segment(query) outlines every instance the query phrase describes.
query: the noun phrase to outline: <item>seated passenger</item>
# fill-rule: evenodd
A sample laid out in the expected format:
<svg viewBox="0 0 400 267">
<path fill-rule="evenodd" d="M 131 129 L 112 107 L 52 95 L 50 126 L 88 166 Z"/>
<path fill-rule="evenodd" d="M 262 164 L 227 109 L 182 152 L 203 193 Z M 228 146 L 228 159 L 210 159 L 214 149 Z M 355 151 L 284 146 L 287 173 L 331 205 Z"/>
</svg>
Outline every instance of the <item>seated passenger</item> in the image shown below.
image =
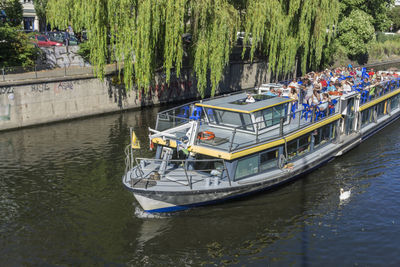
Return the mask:
<svg viewBox="0 0 400 267">
<path fill-rule="evenodd" d="M 313 93 L 310 99 L 309 100 L 309 105 L 315 106 L 319 104 L 321 100 L 319 91 L 317 90 L 313 90 Z"/>
<path fill-rule="evenodd" d="M 294 101 L 298 101 L 298 97 L 297 90 L 295 88 L 291 88 L 289 95 L 288 95 L 290 99 L 292 99 Z"/>
<path fill-rule="evenodd" d="M 322 103 L 317 106 L 319 107 L 321 111 L 326 110 L 328 108 L 329 104 L 331 101 L 331 99 L 328 93 L 323 93 L 323 96 Z"/>
<path fill-rule="evenodd" d="M 348 79 L 344 80 L 341 82 L 342 86 L 341 87 L 341 91 L 345 93 L 351 92 L 352 88 L 351 89 L 351 84 L 346 80 Z"/>
<path fill-rule="evenodd" d="M 328 89 L 326 90 L 331 92 L 332 91 L 336 91 L 337 90 L 334 84 L 334 82 L 331 82 L 328 86 L 327 88 Z"/>
<path fill-rule="evenodd" d="M 247 98 L 246 98 L 245 102 L 250 103 L 254 103 L 255 101 L 255 100 L 251 94 L 247 94 Z"/>
<path fill-rule="evenodd" d="M 269 96 L 277 96 L 279 93 L 275 91 L 275 89 L 274 88 L 270 88 L 269 91 L 268 90 L 265 94 Z"/>
</svg>

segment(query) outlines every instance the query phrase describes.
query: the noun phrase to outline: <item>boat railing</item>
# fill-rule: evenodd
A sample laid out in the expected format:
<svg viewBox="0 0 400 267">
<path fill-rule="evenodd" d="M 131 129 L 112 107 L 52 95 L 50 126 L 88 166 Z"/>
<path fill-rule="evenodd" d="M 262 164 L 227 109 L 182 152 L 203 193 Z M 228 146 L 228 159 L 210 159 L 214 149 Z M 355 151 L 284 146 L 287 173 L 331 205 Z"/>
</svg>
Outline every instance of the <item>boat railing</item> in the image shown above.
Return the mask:
<svg viewBox="0 0 400 267">
<path fill-rule="evenodd" d="M 395 90 L 400 88 L 400 78 L 396 78 L 398 79 L 394 79 L 381 82 L 374 85 L 367 86 L 364 88 L 360 88 L 356 89 L 360 94 L 360 105 L 362 105 L 379 98 Z"/>
<path fill-rule="evenodd" d="M 291 107 L 287 115 L 281 118 L 274 118 L 244 125 L 224 127 L 229 129 L 232 133 L 229 138 L 228 149 L 229 152 L 242 149 L 265 142 L 271 141 L 277 139 L 306 127 L 314 123 L 339 114 L 341 109 L 339 99 L 334 99 L 329 103 L 325 102 L 314 106 L 310 106 L 306 104 L 300 104 L 296 101 Z M 207 128 L 203 126 L 218 127 L 215 124 L 208 122 L 204 119 L 204 111 L 200 111 L 196 114 L 196 109 L 202 109 L 194 105 L 196 102 L 192 102 L 158 113 L 156 129 L 161 131 L 182 125 L 192 120 L 201 121 L 202 128 Z M 400 88 L 400 78 L 390 80 L 381 82 L 375 85 L 368 86 L 363 89 L 356 89 L 360 95 L 360 106 L 364 104 L 379 98 L 399 88 Z M 256 136 L 252 140 L 245 142 L 237 133 L 242 132 Z M 196 140 L 196 144 L 208 144 L 200 140 Z"/>
<path fill-rule="evenodd" d="M 225 179 L 231 187 L 231 179 L 224 160 L 222 159 L 163 159 L 137 158 L 133 159 L 137 167 L 133 168 L 132 162 L 129 162 L 131 158 L 128 154 L 127 157 L 127 165 L 125 178 L 125 183 L 134 178 L 136 182 L 143 181 L 149 181 L 166 180 L 177 183 L 177 184 L 187 186 L 191 189 L 193 189 L 193 185 L 201 182 L 205 182 L 206 186 L 215 186 Z M 196 164 L 200 164 L 212 163 L 219 166 L 219 168 L 197 168 Z M 128 177 L 128 172 L 131 175 Z"/>
<path fill-rule="evenodd" d="M 201 113 L 202 108 L 195 106 L 195 104 L 207 100 L 206 98 L 202 100 L 196 101 L 191 102 L 169 109 L 162 111 L 157 114 L 156 127 L 154 128 L 158 131 L 162 131 L 176 127 L 186 123 L 190 120 L 204 120 L 204 114 Z M 240 92 L 235 92 L 214 97 L 211 99 L 215 99 L 237 94 L 243 93 L 243 91 L 238 91 Z"/>
<path fill-rule="evenodd" d="M 188 103 L 187 103 L 158 113 L 157 116 L 156 125 L 155 129 L 158 131 L 162 131 L 187 123 L 194 107 L 194 105 L 196 101 Z"/>
<path fill-rule="evenodd" d="M 262 143 L 278 139 L 307 127 L 308 126 L 334 116 L 340 113 L 340 101 L 337 100 L 330 103 L 326 102 L 323 102 L 315 106 L 310 106 L 305 104 L 282 117 L 274 118 L 267 120 L 263 119 L 262 121 L 234 127 L 231 127 L 230 131 L 231 131 L 227 148 L 228 152 L 232 152 L 250 147 Z M 202 121 L 202 128 L 207 130 L 207 126 L 214 127 L 216 126 L 205 121 Z M 248 141 L 244 141 L 243 133 L 255 137 Z M 208 145 L 207 141 L 197 139 L 196 144 Z"/>
</svg>

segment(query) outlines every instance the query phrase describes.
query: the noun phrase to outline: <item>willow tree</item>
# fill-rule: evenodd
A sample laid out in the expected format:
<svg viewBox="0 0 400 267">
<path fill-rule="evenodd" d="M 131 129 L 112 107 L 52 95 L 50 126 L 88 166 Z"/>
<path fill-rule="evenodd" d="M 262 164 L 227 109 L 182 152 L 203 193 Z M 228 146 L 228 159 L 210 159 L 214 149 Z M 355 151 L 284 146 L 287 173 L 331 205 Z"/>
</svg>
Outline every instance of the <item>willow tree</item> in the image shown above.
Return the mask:
<svg viewBox="0 0 400 267">
<path fill-rule="evenodd" d="M 336 20 L 337 0 L 331 1 L 325 0 L 307 1 L 249 0 L 247 8 L 243 11 L 245 0 L 241 0 L 239 6 L 235 0 L 48 0 L 47 13 L 50 23 L 59 28 L 65 28 L 70 25 L 75 29 L 86 29 L 88 34 L 91 61 L 95 67 L 96 74 L 100 77 L 104 77 L 104 67 L 108 59 L 116 60 L 120 68 L 124 68 L 124 83 L 129 88 L 135 87 L 142 88 L 146 93 L 153 80 L 155 70 L 162 66 L 168 83 L 171 76 L 171 69 L 179 77 L 183 62 L 184 54 L 188 54 L 198 82 L 196 87 L 204 98 L 208 77 L 212 83 L 212 96 L 223 76 L 224 67 L 228 64 L 230 52 L 236 41 L 236 34 L 239 29 L 240 17 L 246 16 L 246 31 L 251 32 L 253 40 L 251 54 L 258 48 L 264 48 L 268 53 L 270 62 L 280 70 L 288 70 L 293 65 L 296 54 L 302 49 L 304 56 L 311 52 L 316 60 L 320 59 L 322 47 L 327 41 L 326 30 Z M 187 32 L 193 37 L 190 47 L 184 48 L 182 37 Z"/>
<path fill-rule="evenodd" d="M 193 47 L 194 68 L 198 81 L 198 89 L 202 96 L 207 85 L 208 72 L 212 80 L 213 95 L 222 77 L 222 72 L 229 59 L 229 54 L 234 43 L 238 26 L 238 12 L 225 0 L 205 0 L 201 1 L 187 0 L 48 0 L 47 13 L 51 25 L 64 29 L 70 25 L 75 29 L 87 29 L 89 44 L 91 48 L 90 55 L 91 62 L 95 65 L 96 74 L 102 78 L 104 74 L 104 67 L 108 58 L 115 59 L 124 70 L 124 82 L 129 89 L 134 85 L 138 88 L 143 88 L 146 92 L 151 84 L 156 68 L 162 66 L 166 74 L 167 83 L 169 82 L 172 68 L 179 77 L 181 71 L 184 52 L 182 37 L 184 33 L 192 33 Z"/>
<path fill-rule="evenodd" d="M 253 0 L 248 4 L 245 28 L 247 35 L 244 42 L 251 43 L 251 55 L 252 59 L 257 49 L 261 49 L 268 58 L 269 68 L 277 74 L 287 73 L 293 70 L 296 59 L 301 65 L 302 73 L 306 72 L 307 67 L 317 68 L 321 60 L 323 48 L 329 44 L 332 38 L 339 13 L 339 5 L 338 0 Z"/>
</svg>

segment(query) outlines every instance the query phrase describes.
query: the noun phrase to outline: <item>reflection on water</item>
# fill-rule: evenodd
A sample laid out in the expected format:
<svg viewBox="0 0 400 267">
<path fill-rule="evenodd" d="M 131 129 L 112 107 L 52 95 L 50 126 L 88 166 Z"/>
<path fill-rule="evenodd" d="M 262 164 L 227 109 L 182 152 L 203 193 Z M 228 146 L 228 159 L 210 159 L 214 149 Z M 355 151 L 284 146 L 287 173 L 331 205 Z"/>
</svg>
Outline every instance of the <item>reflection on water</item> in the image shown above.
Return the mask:
<svg viewBox="0 0 400 267">
<path fill-rule="evenodd" d="M 157 108 L 81 120 L 10 132 L 0 133 L 0 265 L 90 265 L 123 264 L 137 266 L 260 265 L 337 265 L 337 261 L 344 265 L 379 265 L 383 262 L 393 265 L 397 263 L 400 250 L 400 217 L 398 213 L 400 184 L 398 177 L 400 158 L 400 140 L 398 123 L 390 126 L 348 153 L 301 179 L 275 191 L 225 203 L 162 216 L 148 215 L 142 211 L 132 195 L 123 188 L 121 181 L 124 168 L 124 148 L 129 142 L 129 126 L 133 126 L 142 144 L 141 156 L 148 157 L 152 155 L 148 150 L 147 127 L 154 127 Z M 339 191 L 341 187 L 352 190 L 351 198 L 340 206 Z"/>
</svg>

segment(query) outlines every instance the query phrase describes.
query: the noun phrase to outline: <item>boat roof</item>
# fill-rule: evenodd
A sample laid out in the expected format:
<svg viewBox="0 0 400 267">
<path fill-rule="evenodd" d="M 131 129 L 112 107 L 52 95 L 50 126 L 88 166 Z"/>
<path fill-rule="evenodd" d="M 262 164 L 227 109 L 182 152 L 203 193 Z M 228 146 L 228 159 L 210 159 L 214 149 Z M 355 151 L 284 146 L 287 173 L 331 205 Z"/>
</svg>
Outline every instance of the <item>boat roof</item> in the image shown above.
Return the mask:
<svg viewBox="0 0 400 267">
<path fill-rule="evenodd" d="M 240 93 L 242 94 L 237 94 L 223 97 L 204 101 L 200 103 L 196 103 L 196 106 L 231 111 L 243 113 L 250 113 L 265 109 L 274 106 L 286 103 L 291 101 L 291 99 L 275 96 L 271 96 L 263 94 L 259 95 L 255 94 L 251 95 L 257 100 L 255 102 L 249 103 L 245 101 L 247 97 L 248 93 Z"/>
</svg>

